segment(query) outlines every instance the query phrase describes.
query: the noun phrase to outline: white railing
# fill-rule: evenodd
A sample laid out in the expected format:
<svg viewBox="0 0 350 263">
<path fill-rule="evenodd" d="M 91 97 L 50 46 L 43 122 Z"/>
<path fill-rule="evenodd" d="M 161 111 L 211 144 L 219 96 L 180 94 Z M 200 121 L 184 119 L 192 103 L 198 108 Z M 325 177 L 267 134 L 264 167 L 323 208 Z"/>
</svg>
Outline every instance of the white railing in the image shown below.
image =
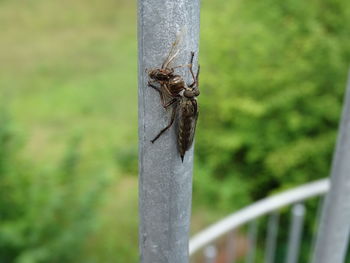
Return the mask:
<svg viewBox="0 0 350 263">
<path fill-rule="evenodd" d="M 288 250 L 286 258 L 286 263 L 292 263 L 297 262 L 297 258 L 299 249 L 305 210 L 303 202 L 308 199 L 323 195 L 329 191 L 330 183 L 328 179 L 325 179 L 310 183 L 264 199 L 257 202 L 230 215 L 197 234 L 190 239 L 189 252 L 191 257 L 197 252 L 204 249 L 203 253 L 207 262 L 215 262 L 216 252 L 216 247 L 213 245 L 216 240 L 230 233 L 234 233 L 234 230 L 250 222 L 248 238 L 250 245 L 250 249 L 245 262 L 254 262 L 257 225 L 255 220 L 261 216 L 269 214 L 271 215 L 268 222 L 265 250 L 265 262 L 273 262 L 274 255 L 276 244 L 278 221 L 278 210 L 283 207 L 294 205 L 292 209 L 292 220 L 289 233 Z M 227 262 L 232 262 L 235 260 L 231 259 Z"/>
</svg>

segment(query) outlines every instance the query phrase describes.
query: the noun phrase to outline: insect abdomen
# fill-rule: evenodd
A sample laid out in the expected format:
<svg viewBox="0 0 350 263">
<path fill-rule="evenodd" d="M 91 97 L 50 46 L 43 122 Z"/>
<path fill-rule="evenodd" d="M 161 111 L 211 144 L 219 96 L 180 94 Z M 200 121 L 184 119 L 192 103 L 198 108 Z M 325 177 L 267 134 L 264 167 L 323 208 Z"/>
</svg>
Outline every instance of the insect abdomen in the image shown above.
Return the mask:
<svg viewBox="0 0 350 263">
<path fill-rule="evenodd" d="M 184 99 L 186 100 L 181 103 L 180 110 L 180 114 L 178 122 L 178 132 L 177 134 L 178 148 L 182 160 L 182 162 L 186 151 L 189 150 L 193 142 L 193 141 L 198 114 L 196 101 L 188 100 Z"/>
<path fill-rule="evenodd" d="M 178 96 L 180 92 L 184 89 L 185 85 L 185 83 L 181 76 L 177 75 L 176 75 L 168 82 L 169 90 L 172 96 Z"/>
</svg>

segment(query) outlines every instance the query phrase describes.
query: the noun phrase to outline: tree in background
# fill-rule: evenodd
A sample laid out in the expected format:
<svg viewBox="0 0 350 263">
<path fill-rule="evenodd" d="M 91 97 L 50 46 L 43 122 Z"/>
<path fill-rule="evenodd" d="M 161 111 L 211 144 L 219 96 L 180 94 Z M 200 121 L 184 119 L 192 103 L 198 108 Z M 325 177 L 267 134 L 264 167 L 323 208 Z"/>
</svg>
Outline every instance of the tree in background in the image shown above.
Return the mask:
<svg viewBox="0 0 350 263">
<path fill-rule="evenodd" d="M 197 164 L 196 168 L 199 174 L 195 177 L 194 190 L 195 202 L 208 203 L 219 209 L 230 211 L 254 200 L 260 199 L 272 191 L 284 189 L 328 175 L 342 104 L 350 58 L 350 3 L 346 1 L 312 1 L 290 0 L 284 1 L 272 0 L 220 1 L 203 3 L 200 62 L 203 66 L 200 78 L 202 96 L 200 100 L 201 107 L 196 148 Z"/>
</svg>

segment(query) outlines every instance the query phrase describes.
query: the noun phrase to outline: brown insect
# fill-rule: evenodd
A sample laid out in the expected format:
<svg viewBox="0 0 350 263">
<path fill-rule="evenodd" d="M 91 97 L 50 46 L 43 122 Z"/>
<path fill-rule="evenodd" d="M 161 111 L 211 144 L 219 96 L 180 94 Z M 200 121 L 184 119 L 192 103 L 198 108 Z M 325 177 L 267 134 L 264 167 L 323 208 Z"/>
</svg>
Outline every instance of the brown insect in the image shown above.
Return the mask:
<svg viewBox="0 0 350 263">
<path fill-rule="evenodd" d="M 197 73 L 195 78 L 192 69 L 192 62 L 194 53 L 192 52 L 191 64 L 190 70 L 193 77 L 193 82 L 188 88 L 186 87 L 181 98 L 179 102 L 178 111 L 177 134 L 178 149 L 183 163 L 184 156 L 187 150 L 189 150 L 193 143 L 198 116 L 199 114 L 197 101 L 196 97 L 200 94 L 198 87 L 199 65 Z"/>
<path fill-rule="evenodd" d="M 179 52 L 180 35 L 178 35 L 167 57 L 161 66 L 161 68 L 157 68 L 149 70 L 148 73 L 150 79 L 148 85 L 159 92 L 162 104 L 164 108 L 168 108 L 171 104 L 175 103 L 176 99 L 181 91 L 184 90 L 186 85 L 182 77 L 174 72 L 175 69 L 184 66 L 170 67 L 170 63 L 175 59 Z M 159 88 L 157 85 L 155 84 L 159 84 Z"/>
<path fill-rule="evenodd" d="M 153 69 L 148 72 L 150 79 L 148 85 L 159 92 L 162 104 L 164 108 L 168 108 L 171 105 L 173 105 L 171 119 L 168 125 L 160 131 L 156 137 L 151 142 L 153 143 L 167 130 L 171 127 L 177 118 L 177 140 L 178 148 L 182 161 L 186 152 L 192 145 L 195 132 L 196 124 L 198 117 L 198 107 L 196 98 L 199 94 L 198 84 L 199 68 L 195 77 L 192 67 L 193 65 L 194 52 L 191 52 L 191 57 L 190 62 L 187 66 L 188 66 L 193 79 L 193 82 L 189 85 L 187 85 L 181 76 L 174 73 L 174 69 L 179 67 L 169 67 L 170 64 L 178 54 L 179 50 L 175 50 L 179 42 L 178 38 L 174 43 L 171 50 L 162 65 L 160 69 Z M 160 86 L 156 86 L 155 84 L 159 84 Z"/>
</svg>

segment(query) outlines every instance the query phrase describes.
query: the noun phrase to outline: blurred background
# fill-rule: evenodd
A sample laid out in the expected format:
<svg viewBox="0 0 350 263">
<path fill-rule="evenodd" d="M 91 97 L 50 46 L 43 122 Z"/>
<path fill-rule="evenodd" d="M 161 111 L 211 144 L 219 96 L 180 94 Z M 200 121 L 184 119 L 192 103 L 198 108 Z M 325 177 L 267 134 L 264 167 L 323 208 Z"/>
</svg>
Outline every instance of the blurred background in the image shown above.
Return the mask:
<svg viewBox="0 0 350 263">
<path fill-rule="evenodd" d="M 81 262 L 87 263 L 114 262 L 138 262 L 137 165 L 137 39 L 136 2 L 124 0 L 0 0 L 0 262 L 30 263 Z M 216 1 L 202 0 L 200 53 L 201 75 L 200 115 L 196 137 L 192 229 L 194 233 L 227 214 L 269 195 L 328 175 L 335 141 L 350 60 L 350 2 L 343 0 L 286 0 Z"/>
</svg>

